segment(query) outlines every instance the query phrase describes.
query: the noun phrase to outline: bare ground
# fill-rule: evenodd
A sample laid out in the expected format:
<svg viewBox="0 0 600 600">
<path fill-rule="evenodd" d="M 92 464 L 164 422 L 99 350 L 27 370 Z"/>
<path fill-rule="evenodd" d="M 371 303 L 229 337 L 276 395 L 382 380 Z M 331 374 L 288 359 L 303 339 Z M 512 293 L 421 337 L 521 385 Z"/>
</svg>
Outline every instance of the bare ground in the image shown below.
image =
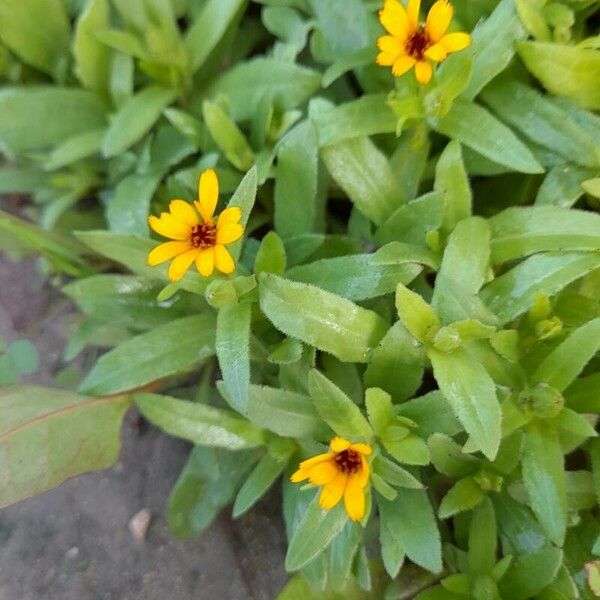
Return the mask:
<svg viewBox="0 0 600 600">
<path fill-rule="evenodd" d="M 120 462 L 108 471 L 80 476 L 49 492 L 0 511 L 0 600 L 111 600 L 274 599 L 287 579 L 282 566 L 285 541 L 277 491 L 239 521 L 232 521 L 226 510 L 198 541 L 182 541 L 171 538 L 165 523 L 165 507 L 169 492 L 187 456 L 189 446 L 150 427 L 138 428 L 136 415 L 129 414 L 123 428 L 123 449 Z M 63 367 L 62 354 L 72 307 L 39 275 L 35 259 L 16 264 L 0 254 L 0 336 L 8 341 L 25 338 L 36 344 L 42 360 L 39 372 L 28 380 L 45 385 L 52 385 L 53 375 Z M 144 542 L 135 541 L 128 528 L 130 518 L 143 508 L 151 509 L 152 519 Z"/>
</svg>

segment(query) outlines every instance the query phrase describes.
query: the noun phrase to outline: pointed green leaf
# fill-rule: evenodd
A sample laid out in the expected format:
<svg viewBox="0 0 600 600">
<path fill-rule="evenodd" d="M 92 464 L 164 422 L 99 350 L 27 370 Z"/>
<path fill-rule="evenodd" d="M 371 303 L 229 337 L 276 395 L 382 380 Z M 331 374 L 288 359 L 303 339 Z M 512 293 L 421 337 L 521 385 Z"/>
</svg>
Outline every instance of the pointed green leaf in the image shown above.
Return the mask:
<svg viewBox="0 0 600 600">
<path fill-rule="evenodd" d="M 476 446 L 491 460 L 495 457 L 500 443 L 501 427 L 501 414 L 500 405 L 497 398 L 494 383 L 482 365 L 474 360 L 460 348 L 450 353 L 443 353 L 431 348 L 428 354 L 433 366 L 434 375 L 442 392 L 452 407 L 455 414 L 473 440 Z"/>
<path fill-rule="evenodd" d="M 360 307 L 345 299 L 308 285 L 297 283 L 272 275 L 264 273 L 260 275 L 260 307 L 272 323 L 282 332 L 332 354 L 343 361 L 354 362 L 367 362 L 369 353 L 379 342 L 387 329 L 387 323 L 374 312 Z"/>
</svg>

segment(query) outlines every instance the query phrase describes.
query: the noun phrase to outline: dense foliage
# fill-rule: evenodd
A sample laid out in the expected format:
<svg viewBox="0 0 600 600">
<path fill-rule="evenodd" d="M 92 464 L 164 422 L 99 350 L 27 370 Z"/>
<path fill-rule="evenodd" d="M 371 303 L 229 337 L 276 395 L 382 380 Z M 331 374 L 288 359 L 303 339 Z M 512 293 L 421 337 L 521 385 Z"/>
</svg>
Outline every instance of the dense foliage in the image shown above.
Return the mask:
<svg viewBox="0 0 600 600">
<path fill-rule="evenodd" d="M 64 356 L 68 362 L 84 351 L 96 362 L 74 385 L 72 372 L 52 389 L 15 384 L 18 374 L 35 370 L 35 351 L 23 341 L 1 355 L 0 422 L 0 507 L 49 489 L 76 474 L 110 466 L 117 459 L 122 418 L 132 403 L 150 423 L 195 444 L 168 502 L 168 520 L 174 536 L 197 537 L 232 502 L 234 517 L 247 511 L 280 480 L 289 545 L 285 568 L 296 574 L 279 598 L 376 598 L 545 600 L 591 598 L 600 578 L 600 446 L 595 429 L 600 408 L 600 118 L 599 2 L 592 0 L 455 0 L 452 31 L 472 32 L 472 43 L 443 61 L 423 86 L 411 71 L 398 77 L 376 63 L 380 0 L 0 0 L 0 147 L 7 159 L 0 170 L 0 192 L 27 194 L 31 199 L 18 214 L 0 211 L 0 248 L 14 256 L 39 255 L 46 274 L 82 311 Z M 148 216 L 166 210 L 172 198 L 196 201 L 199 174 L 213 167 L 218 175 L 222 207 L 239 207 L 245 236 L 229 245 L 236 272 L 202 277 L 194 268 L 176 283 L 168 279 L 168 266 L 149 267 L 146 257 L 158 242 L 148 229 Z M 342 502 L 322 511 L 316 487 L 289 481 L 300 461 L 324 452 L 335 435 L 355 443 L 364 455 L 366 508 L 349 519 Z"/>
</svg>

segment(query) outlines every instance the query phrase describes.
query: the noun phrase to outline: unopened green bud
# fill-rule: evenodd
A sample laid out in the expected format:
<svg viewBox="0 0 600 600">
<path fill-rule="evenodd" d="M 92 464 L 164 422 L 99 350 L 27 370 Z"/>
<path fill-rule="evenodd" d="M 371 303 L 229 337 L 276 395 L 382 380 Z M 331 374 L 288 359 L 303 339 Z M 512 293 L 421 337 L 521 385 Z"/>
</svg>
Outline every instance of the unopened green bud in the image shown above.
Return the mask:
<svg viewBox="0 0 600 600">
<path fill-rule="evenodd" d="M 502 488 L 503 482 L 503 477 L 495 473 L 485 470 L 481 470 L 478 474 L 473 475 L 473 479 L 479 486 L 483 491 L 487 491 L 500 492 Z"/>
<path fill-rule="evenodd" d="M 442 352 L 447 353 L 459 347 L 461 343 L 461 338 L 457 329 L 451 325 L 440 328 L 433 338 L 433 344 L 436 349 Z"/>
<path fill-rule="evenodd" d="M 537 323 L 535 327 L 536 336 L 541 340 L 551 339 L 559 335 L 563 329 L 563 324 L 560 318 L 556 316 L 549 319 L 545 319 Z"/>
<path fill-rule="evenodd" d="M 206 287 L 205 296 L 207 303 L 215 308 L 220 308 L 232 305 L 237 302 L 238 296 L 235 286 L 230 281 L 220 280 L 214 280 Z"/>
<path fill-rule="evenodd" d="M 564 406 L 564 399 L 562 395 L 559 391 L 545 383 L 541 383 L 532 388 L 526 389 L 519 394 L 517 401 L 521 408 L 543 419 L 554 417 L 560 413 Z"/>
</svg>

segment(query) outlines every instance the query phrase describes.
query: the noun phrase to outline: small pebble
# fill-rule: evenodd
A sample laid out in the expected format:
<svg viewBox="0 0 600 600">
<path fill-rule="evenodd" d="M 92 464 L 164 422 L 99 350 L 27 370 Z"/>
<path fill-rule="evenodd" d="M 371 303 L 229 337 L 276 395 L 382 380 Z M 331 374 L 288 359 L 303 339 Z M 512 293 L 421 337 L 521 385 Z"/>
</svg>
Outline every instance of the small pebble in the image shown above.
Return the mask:
<svg viewBox="0 0 600 600">
<path fill-rule="evenodd" d="M 144 541 L 151 519 L 151 513 L 150 509 L 146 508 L 141 510 L 132 517 L 128 525 L 130 531 L 134 539 L 139 542 Z"/>
</svg>

